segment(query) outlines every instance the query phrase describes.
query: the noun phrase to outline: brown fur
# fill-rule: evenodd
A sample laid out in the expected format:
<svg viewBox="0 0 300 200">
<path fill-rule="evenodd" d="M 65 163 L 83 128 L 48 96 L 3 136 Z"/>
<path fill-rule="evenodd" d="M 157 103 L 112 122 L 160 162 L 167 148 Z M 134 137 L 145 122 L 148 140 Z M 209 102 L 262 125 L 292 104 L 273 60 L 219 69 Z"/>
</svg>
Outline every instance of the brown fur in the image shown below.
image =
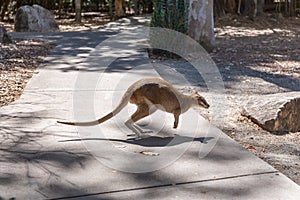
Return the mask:
<svg viewBox="0 0 300 200">
<path fill-rule="evenodd" d="M 134 124 L 137 121 L 151 114 L 159 109 L 174 115 L 174 128 L 177 128 L 180 114 L 184 113 L 190 108 L 194 106 L 201 106 L 205 108 L 209 108 L 209 105 L 204 98 L 195 91 L 190 95 L 185 95 L 181 93 L 168 82 L 159 78 L 146 78 L 138 81 L 131 85 L 127 90 L 121 100 L 118 106 L 111 112 L 105 116 L 97 120 L 90 122 L 57 122 L 63 124 L 81 126 L 91 126 L 96 125 L 102 123 L 111 118 L 122 110 L 129 102 L 137 105 L 137 109 L 135 113 L 125 122 L 126 126 L 134 132 L 139 139 L 142 133 L 146 133 L 141 128 Z"/>
</svg>

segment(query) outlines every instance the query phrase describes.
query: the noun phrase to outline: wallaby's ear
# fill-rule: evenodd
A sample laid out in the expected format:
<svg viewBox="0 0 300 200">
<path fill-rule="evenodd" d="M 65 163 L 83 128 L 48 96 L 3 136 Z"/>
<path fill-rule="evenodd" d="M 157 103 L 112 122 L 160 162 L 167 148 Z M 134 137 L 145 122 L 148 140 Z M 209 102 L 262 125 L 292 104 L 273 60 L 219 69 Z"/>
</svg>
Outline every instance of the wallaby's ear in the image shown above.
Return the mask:
<svg viewBox="0 0 300 200">
<path fill-rule="evenodd" d="M 192 88 L 192 93 L 194 94 L 198 94 L 198 91 L 194 88 Z"/>
</svg>

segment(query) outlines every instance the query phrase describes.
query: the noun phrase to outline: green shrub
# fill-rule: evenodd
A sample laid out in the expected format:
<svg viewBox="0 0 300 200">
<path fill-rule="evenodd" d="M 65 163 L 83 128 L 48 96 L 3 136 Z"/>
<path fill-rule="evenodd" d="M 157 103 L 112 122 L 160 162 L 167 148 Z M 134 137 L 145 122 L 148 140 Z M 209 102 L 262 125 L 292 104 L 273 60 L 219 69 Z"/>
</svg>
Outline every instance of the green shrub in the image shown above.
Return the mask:
<svg viewBox="0 0 300 200">
<path fill-rule="evenodd" d="M 154 0 L 154 11 L 152 17 L 150 26 L 155 27 L 159 27 L 171 29 L 179 32 L 186 33 L 187 31 L 187 6 L 185 2 L 185 0 Z"/>
</svg>

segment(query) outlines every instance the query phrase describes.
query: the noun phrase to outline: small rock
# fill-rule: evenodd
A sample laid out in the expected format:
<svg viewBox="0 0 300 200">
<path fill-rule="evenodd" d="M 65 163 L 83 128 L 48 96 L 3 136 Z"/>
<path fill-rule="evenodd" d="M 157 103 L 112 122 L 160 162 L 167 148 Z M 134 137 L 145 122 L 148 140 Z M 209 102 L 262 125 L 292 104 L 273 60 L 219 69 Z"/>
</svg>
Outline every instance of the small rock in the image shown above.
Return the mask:
<svg viewBox="0 0 300 200">
<path fill-rule="evenodd" d="M 0 26 L 0 43 L 12 43 L 12 41 L 10 37 L 7 33 L 6 29 L 5 28 L 1 23 Z"/>
</svg>

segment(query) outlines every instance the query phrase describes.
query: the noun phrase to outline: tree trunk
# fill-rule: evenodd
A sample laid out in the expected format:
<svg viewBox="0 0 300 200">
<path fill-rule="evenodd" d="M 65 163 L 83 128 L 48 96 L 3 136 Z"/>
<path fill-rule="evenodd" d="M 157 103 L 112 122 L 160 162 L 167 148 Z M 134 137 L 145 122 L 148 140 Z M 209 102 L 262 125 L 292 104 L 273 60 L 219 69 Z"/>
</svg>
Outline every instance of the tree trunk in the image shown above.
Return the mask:
<svg viewBox="0 0 300 200">
<path fill-rule="evenodd" d="M 121 17 L 125 15 L 123 7 L 123 0 L 115 0 L 115 17 Z"/>
<path fill-rule="evenodd" d="M 252 19 L 257 15 L 257 7 L 258 1 L 261 1 L 259 0 L 242 0 L 241 3 L 242 1 L 241 8 L 241 12 L 243 15 L 247 15 L 248 16 Z"/>
<path fill-rule="evenodd" d="M 75 0 L 75 22 L 80 23 L 81 21 L 81 0 Z"/>
<path fill-rule="evenodd" d="M 113 0 L 109 0 L 108 2 L 109 6 L 108 4 L 109 8 L 109 14 L 112 19 L 113 15 Z"/>
<path fill-rule="evenodd" d="M 137 15 L 139 14 L 139 7 L 138 2 L 139 4 L 138 0 L 134 0 L 134 14 Z"/>
<path fill-rule="evenodd" d="M 214 29 L 213 10 L 213 0 L 190 0 L 189 3 L 188 29 L 188 35 L 195 40 L 201 44 L 207 51 L 211 51 L 214 47 L 215 43 Z"/>
<path fill-rule="evenodd" d="M 264 10 L 265 0 L 257 0 L 257 16 L 263 16 L 264 14 Z"/>
<path fill-rule="evenodd" d="M 146 13 L 152 13 L 153 11 L 153 1 L 147 1 L 145 11 L 146 9 Z"/>
<path fill-rule="evenodd" d="M 292 17 L 296 16 L 297 2 L 297 0 L 291 0 L 288 2 L 289 1 L 284 2 L 286 3 L 285 15 L 291 17 Z"/>
<path fill-rule="evenodd" d="M 62 12 L 62 8 L 63 0 L 59 0 L 59 9 L 58 13 L 59 15 L 59 20 L 61 18 Z"/>
<path fill-rule="evenodd" d="M 214 0 L 214 16 L 217 18 L 221 18 L 225 16 L 226 15 L 225 12 L 225 8 L 224 10 L 225 4 L 224 6 L 224 1 L 216 0 Z"/>
<path fill-rule="evenodd" d="M 1 12 L 1 16 L 0 17 L 1 17 L 1 21 L 3 21 L 6 13 L 7 12 L 10 1 L 11 0 L 4 0 L 4 1 Z"/>
<path fill-rule="evenodd" d="M 229 13 L 234 14 L 236 13 L 236 4 L 235 0 L 227 0 L 226 3 L 225 7 L 225 11 Z"/>
</svg>

